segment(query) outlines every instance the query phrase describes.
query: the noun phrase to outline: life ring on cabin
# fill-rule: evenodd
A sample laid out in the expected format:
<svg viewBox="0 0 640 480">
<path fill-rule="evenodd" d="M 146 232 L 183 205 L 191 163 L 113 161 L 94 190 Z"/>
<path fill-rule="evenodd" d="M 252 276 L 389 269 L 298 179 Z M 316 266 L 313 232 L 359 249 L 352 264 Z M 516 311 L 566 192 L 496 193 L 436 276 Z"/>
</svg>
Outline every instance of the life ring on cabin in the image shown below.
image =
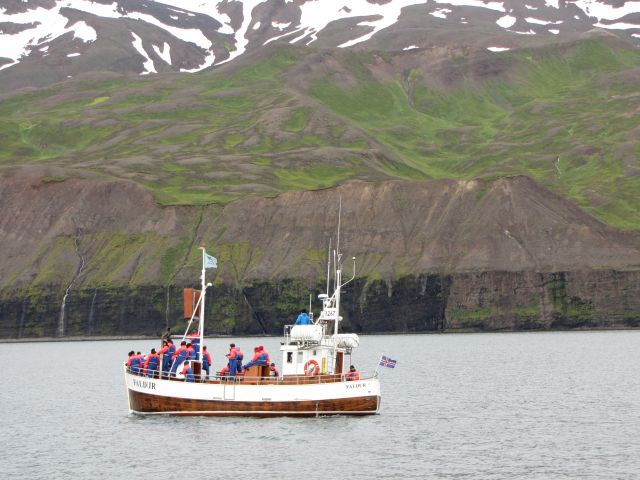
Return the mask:
<svg viewBox="0 0 640 480">
<path fill-rule="evenodd" d="M 319 371 L 319 366 L 317 361 L 312 359 L 308 361 L 307 361 L 304 366 L 304 374 L 308 376 L 310 376 L 317 375 Z"/>
</svg>

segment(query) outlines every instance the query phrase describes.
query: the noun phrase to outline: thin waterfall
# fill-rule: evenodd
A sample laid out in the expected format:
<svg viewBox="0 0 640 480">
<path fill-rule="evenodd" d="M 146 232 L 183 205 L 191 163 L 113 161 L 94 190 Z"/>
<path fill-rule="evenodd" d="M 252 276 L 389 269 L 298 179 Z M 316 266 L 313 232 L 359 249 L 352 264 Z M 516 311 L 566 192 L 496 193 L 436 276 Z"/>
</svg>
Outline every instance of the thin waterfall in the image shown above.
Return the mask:
<svg viewBox="0 0 640 480">
<path fill-rule="evenodd" d="M 22 338 L 24 330 L 24 326 L 27 304 L 26 306 L 27 301 L 28 300 L 24 299 L 22 304 L 22 308 L 19 325 L 18 330 L 18 335 L 17 333 L 18 338 Z"/>
<path fill-rule="evenodd" d="M 79 251 L 80 241 L 79 236 L 81 232 L 78 228 L 74 241 L 75 247 L 76 252 L 80 259 L 80 265 L 68 286 L 65 291 L 62 301 L 57 331 L 57 336 L 62 338 L 65 334 L 65 313 L 66 301 L 72 287 L 78 277 L 82 272 L 84 268 L 85 264 L 84 256 Z"/>
<path fill-rule="evenodd" d="M 167 284 L 166 298 L 165 317 L 165 324 L 166 322 L 165 328 L 169 328 L 169 315 L 170 295 L 170 284 Z"/>
<path fill-rule="evenodd" d="M 95 302 L 97 294 L 97 288 L 96 288 L 93 295 L 91 304 L 88 322 L 87 331 L 87 335 L 91 335 L 93 334 L 94 322 L 94 310 Z"/>
</svg>

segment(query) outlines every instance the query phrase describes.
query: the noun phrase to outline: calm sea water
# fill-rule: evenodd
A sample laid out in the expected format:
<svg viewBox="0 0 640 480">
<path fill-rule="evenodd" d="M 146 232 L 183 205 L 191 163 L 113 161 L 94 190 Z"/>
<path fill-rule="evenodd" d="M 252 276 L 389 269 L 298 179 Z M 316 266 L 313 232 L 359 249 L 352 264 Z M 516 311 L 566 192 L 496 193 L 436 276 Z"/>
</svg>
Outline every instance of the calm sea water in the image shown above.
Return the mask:
<svg viewBox="0 0 640 480">
<path fill-rule="evenodd" d="M 578 479 L 640 479 L 640 331 L 603 332 L 382 336 L 364 336 L 352 360 L 362 370 L 372 370 L 382 352 L 398 359 L 398 368 L 381 372 L 383 398 L 381 414 L 369 417 L 281 418 L 266 419 L 142 417 L 128 413 L 121 365 L 130 349 L 148 350 L 158 342 L 142 341 L 0 344 L 3 380 L 0 392 L 0 477 L 39 478 L 185 478 L 197 480 L 208 478 L 303 478 L 307 479 L 378 478 Z M 248 353 L 256 343 L 264 344 L 280 364 L 277 338 L 235 340 Z M 207 340 L 216 367 L 221 366 L 228 339 Z"/>
</svg>

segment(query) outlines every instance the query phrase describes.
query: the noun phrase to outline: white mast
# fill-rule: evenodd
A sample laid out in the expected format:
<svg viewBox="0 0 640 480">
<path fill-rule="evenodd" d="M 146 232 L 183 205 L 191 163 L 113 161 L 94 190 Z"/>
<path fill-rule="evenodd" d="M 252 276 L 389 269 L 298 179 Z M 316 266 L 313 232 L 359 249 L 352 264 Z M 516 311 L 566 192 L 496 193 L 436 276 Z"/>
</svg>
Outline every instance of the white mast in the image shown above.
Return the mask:
<svg viewBox="0 0 640 480">
<path fill-rule="evenodd" d="M 196 360 L 202 361 L 203 357 L 204 339 L 203 331 L 204 331 L 205 298 L 206 294 L 205 271 L 206 271 L 205 266 L 206 252 L 204 247 L 200 247 L 202 250 L 202 261 L 201 284 L 200 314 L 199 323 L 199 330 L 198 330 L 200 338 L 200 351 Z"/>
<path fill-rule="evenodd" d="M 334 291 L 335 298 L 336 316 L 335 320 L 334 335 L 338 335 L 338 326 L 340 319 L 340 302 L 341 280 L 341 263 L 340 242 L 341 216 L 341 195 L 339 198 L 338 227 L 336 248 L 335 255 L 336 253 L 335 276 L 335 293 Z"/>
<path fill-rule="evenodd" d="M 328 296 L 329 292 L 330 284 L 330 280 L 331 274 L 330 276 L 331 256 L 331 236 L 329 239 L 329 245 L 327 261 L 327 278 L 326 293 Z"/>
</svg>

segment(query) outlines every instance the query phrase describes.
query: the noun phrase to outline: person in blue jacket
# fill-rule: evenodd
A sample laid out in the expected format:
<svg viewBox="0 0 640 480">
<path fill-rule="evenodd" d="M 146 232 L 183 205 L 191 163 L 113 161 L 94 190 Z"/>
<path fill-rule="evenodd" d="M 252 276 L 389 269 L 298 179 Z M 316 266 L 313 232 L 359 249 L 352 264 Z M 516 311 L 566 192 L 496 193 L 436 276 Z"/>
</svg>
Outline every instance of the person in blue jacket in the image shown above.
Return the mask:
<svg viewBox="0 0 640 480">
<path fill-rule="evenodd" d="M 156 351 L 153 347 L 150 354 L 146 358 L 144 365 L 144 373 L 149 377 L 155 377 L 159 366 L 159 357 Z"/>
<path fill-rule="evenodd" d="M 172 377 L 176 376 L 178 366 L 182 364 L 187 358 L 188 350 L 187 352 L 186 341 L 182 341 L 179 349 L 175 351 L 173 362 L 170 373 Z"/>
<path fill-rule="evenodd" d="M 302 309 L 295 322 L 295 325 L 308 325 L 312 323 L 306 309 Z"/>
<path fill-rule="evenodd" d="M 134 351 L 130 351 L 128 355 L 128 359 L 126 363 L 126 366 L 128 366 L 130 370 L 130 373 L 137 375 L 139 372 L 142 366 L 140 363 L 140 358 L 136 355 Z"/>
<path fill-rule="evenodd" d="M 246 369 L 252 366 L 257 365 L 270 365 L 270 357 L 268 353 L 263 346 L 259 346 L 254 349 L 254 355 L 251 361 L 242 368 Z"/>
<path fill-rule="evenodd" d="M 234 379 L 237 372 L 237 352 L 234 343 L 231 343 L 230 346 L 229 353 L 225 355 L 228 359 L 230 371 L 229 369 L 229 377 Z"/>
<path fill-rule="evenodd" d="M 203 360 L 202 358 L 203 365 L 203 369 L 206 373 L 206 375 L 205 379 L 208 379 L 210 372 L 210 368 L 212 361 L 210 353 L 207 351 L 207 347 L 203 345 Z"/>
<path fill-rule="evenodd" d="M 181 374 L 184 375 L 186 383 L 187 382 L 195 382 L 195 377 L 193 373 L 193 371 L 189 363 L 190 362 L 185 362 Z"/>
<path fill-rule="evenodd" d="M 192 332 L 188 337 L 188 341 L 189 340 L 195 352 L 195 356 L 194 358 L 195 360 L 199 360 L 200 348 L 200 339 L 199 332 L 195 331 L 196 332 Z"/>
</svg>

